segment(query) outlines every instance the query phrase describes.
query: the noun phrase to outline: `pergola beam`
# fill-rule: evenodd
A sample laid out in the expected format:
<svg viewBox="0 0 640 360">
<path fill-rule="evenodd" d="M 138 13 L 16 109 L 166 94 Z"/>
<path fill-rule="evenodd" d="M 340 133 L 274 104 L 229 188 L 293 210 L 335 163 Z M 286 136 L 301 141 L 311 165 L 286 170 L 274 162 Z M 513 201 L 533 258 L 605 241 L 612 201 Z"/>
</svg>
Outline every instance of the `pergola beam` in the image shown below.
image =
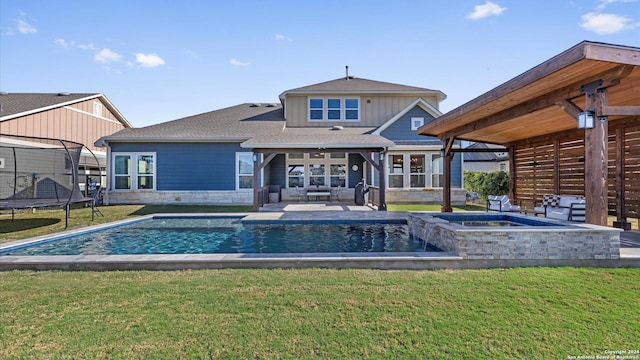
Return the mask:
<svg viewBox="0 0 640 360">
<path fill-rule="evenodd" d="M 596 75 L 592 76 L 587 79 L 564 87 L 520 104 L 513 107 L 462 126 L 448 131 L 445 136 L 450 137 L 462 138 L 466 134 L 484 128 L 499 124 L 527 114 L 541 110 L 554 105 L 565 106 L 571 111 L 576 109 L 565 103 L 584 94 L 582 87 L 585 83 L 589 83 L 599 80 L 603 80 L 599 88 L 605 88 L 619 84 L 621 79 L 627 76 L 631 73 L 633 66 L 621 65 L 614 68 Z"/>
</svg>

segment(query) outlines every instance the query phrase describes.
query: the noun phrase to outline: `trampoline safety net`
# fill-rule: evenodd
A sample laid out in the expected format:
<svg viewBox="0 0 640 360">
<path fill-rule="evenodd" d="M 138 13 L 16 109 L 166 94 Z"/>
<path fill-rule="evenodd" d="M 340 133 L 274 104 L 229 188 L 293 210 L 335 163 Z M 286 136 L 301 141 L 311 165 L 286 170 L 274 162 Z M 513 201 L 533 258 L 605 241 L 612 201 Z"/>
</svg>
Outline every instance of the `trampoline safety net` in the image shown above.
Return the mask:
<svg viewBox="0 0 640 360">
<path fill-rule="evenodd" d="M 62 140 L 8 135 L 0 134 L 0 209 L 19 209 L 43 207 L 62 206 L 72 203 L 87 201 L 80 189 L 80 182 L 78 176 L 78 164 L 84 144 Z"/>
</svg>

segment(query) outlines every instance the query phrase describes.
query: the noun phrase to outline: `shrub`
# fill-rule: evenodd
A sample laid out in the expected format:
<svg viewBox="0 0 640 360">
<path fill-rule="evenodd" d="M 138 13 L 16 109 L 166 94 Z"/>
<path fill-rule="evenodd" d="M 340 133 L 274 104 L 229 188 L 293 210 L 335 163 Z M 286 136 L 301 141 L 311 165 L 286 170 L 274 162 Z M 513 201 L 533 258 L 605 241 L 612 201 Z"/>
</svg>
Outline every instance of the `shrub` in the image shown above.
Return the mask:
<svg viewBox="0 0 640 360">
<path fill-rule="evenodd" d="M 503 195 L 509 193 L 509 174 L 504 171 L 494 171 L 488 172 L 468 171 L 464 171 L 464 187 L 469 191 L 477 192 L 480 198 L 486 199 L 488 195 Z"/>
</svg>

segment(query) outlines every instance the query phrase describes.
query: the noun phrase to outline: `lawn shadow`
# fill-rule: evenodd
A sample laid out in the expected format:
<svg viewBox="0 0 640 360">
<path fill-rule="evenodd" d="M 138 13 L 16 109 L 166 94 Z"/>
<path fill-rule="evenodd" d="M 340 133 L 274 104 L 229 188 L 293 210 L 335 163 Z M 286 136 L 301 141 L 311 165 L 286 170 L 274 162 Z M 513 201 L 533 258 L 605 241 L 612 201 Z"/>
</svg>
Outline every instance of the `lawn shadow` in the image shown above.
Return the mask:
<svg viewBox="0 0 640 360">
<path fill-rule="evenodd" d="M 0 233 L 4 234 L 14 232 L 28 230 L 52 225 L 61 222 L 61 219 L 51 218 L 40 218 L 36 219 L 17 219 L 13 220 L 9 219 L 0 219 Z"/>
</svg>

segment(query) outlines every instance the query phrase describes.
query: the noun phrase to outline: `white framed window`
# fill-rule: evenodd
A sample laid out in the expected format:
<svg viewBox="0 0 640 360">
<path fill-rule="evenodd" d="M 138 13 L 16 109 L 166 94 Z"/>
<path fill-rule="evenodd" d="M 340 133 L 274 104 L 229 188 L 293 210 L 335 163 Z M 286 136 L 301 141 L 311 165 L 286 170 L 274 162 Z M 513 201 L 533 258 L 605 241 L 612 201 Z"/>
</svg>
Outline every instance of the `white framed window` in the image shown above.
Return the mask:
<svg viewBox="0 0 640 360">
<path fill-rule="evenodd" d="M 289 164 L 287 168 L 287 183 L 289 188 L 301 187 L 305 187 L 305 164 Z"/>
<path fill-rule="evenodd" d="M 305 153 L 303 159 L 287 157 L 287 188 L 318 186 L 328 186 L 335 187 L 340 186 L 345 187 L 348 182 L 347 178 L 348 157 L 346 153 Z"/>
<path fill-rule="evenodd" d="M 93 114 L 97 116 L 102 116 L 103 110 L 102 112 L 103 107 L 102 103 L 93 101 Z"/>
<path fill-rule="evenodd" d="M 253 177 L 254 163 L 253 158 L 254 154 L 250 152 L 243 152 L 239 153 L 236 153 L 236 190 L 253 190 Z"/>
<path fill-rule="evenodd" d="M 310 97 L 308 99 L 308 121 L 360 121 L 360 98 L 354 97 L 330 97 L 326 98 Z"/>
<path fill-rule="evenodd" d="M 389 155 L 388 167 L 389 187 L 392 188 L 404 188 L 404 156 L 401 154 L 398 155 Z"/>
<path fill-rule="evenodd" d="M 424 125 L 424 117 L 412 117 L 411 120 L 411 130 L 417 130 L 420 126 Z"/>
<path fill-rule="evenodd" d="M 114 167 L 113 178 L 114 190 L 155 190 L 156 180 L 156 153 L 112 153 Z"/>
<path fill-rule="evenodd" d="M 410 188 L 424 188 L 426 185 L 426 168 L 425 166 L 426 158 L 425 154 L 410 154 Z"/>
<path fill-rule="evenodd" d="M 443 159 L 441 154 L 431 154 L 431 187 L 438 188 L 443 186 Z"/>
</svg>

